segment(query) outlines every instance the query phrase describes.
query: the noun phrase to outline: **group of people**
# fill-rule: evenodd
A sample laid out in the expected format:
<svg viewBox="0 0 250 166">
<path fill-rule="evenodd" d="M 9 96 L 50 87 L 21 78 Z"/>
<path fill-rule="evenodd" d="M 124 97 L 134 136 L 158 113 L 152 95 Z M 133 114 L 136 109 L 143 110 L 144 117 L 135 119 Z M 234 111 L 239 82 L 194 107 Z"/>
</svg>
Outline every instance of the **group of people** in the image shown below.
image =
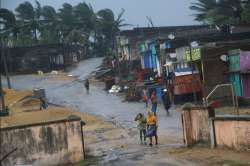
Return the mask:
<svg viewBox="0 0 250 166">
<path fill-rule="evenodd" d="M 155 143 L 157 146 L 158 142 L 157 129 L 158 127 L 157 118 L 155 114 L 151 111 L 149 111 L 148 114 L 147 118 L 141 113 L 140 113 L 136 116 L 135 121 L 138 121 L 138 127 L 140 134 L 140 138 L 141 144 L 147 144 L 146 142 L 146 138 L 149 138 L 150 142 L 149 144 L 150 146 L 154 145 L 152 143 L 153 139 L 151 138 L 155 137 Z"/>
<path fill-rule="evenodd" d="M 158 101 L 157 97 L 156 90 L 151 91 L 151 95 L 147 95 L 147 92 L 144 88 L 143 93 L 143 99 L 146 105 L 148 108 L 149 98 L 148 96 L 150 96 L 151 103 L 152 105 L 151 110 L 148 110 L 148 116 L 146 117 L 141 113 L 140 113 L 136 116 L 135 121 L 138 121 L 138 127 L 140 134 L 140 140 L 142 144 L 146 144 L 146 138 L 149 138 L 150 142 L 149 145 L 152 146 L 153 137 L 155 137 L 155 142 L 156 146 L 158 143 L 158 139 L 157 130 L 158 126 L 157 117 L 157 109 Z M 167 117 L 169 114 L 169 110 L 171 106 L 171 104 L 170 95 L 169 95 L 167 90 L 165 89 L 164 88 L 162 95 L 162 99 L 164 107 L 167 113 Z"/>
<path fill-rule="evenodd" d="M 146 106 L 146 108 L 148 108 L 149 98 L 151 101 L 152 106 L 151 110 L 156 116 L 158 101 L 156 93 L 156 90 L 153 90 L 151 94 L 152 95 L 148 95 L 148 94 L 145 88 L 143 91 L 143 101 L 145 102 Z M 164 89 L 161 97 L 163 104 L 167 114 L 168 117 L 169 115 L 169 110 L 171 106 L 171 102 L 169 93 L 168 93 L 167 89 Z"/>
<path fill-rule="evenodd" d="M 156 146 L 158 143 L 158 139 L 157 130 L 158 126 L 157 117 L 157 110 L 158 100 L 156 92 L 156 90 L 153 90 L 149 96 L 145 88 L 143 91 L 143 100 L 145 103 L 147 108 L 148 108 L 149 100 L 150 98 L 152 106 L 150 111 L 149 109 L 148 112 L 148 116 L 146 117 L 145 118 L 144 114 L 140 113 L 135 117 L 135 121 L 138 121 L 138 127 L 140 135 L 140 138 L 141 144 L 145 144 L 146 146 L 146 140 L 148 137 L 150 141 L 149 145 L 152 146 L 153 144 L 153 137 L 155 138 L 155 142 Z M 164 89 L 162 95 L 162 99 L 164 107 L 167 113 L 168 116 L 169 114 L 169 109 L 171 105 L 170 97 L 166 89 Z M 89 84 L 90 84 L 88 79 L 86 79 L 84 84 L 87 94 L 89 94 Z"/>
</svg>

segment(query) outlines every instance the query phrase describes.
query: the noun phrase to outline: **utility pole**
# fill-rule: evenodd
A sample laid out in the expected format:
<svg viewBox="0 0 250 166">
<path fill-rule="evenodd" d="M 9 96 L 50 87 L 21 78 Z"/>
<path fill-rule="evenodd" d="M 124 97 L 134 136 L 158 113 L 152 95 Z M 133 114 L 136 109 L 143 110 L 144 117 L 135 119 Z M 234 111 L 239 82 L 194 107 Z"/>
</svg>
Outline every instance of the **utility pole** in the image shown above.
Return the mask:
<svg viewBox="0 0 250 166">
<path fill-rule="evenodd" d="M 194 65 L 192 55 L 192 47 L 190 41 L 190 39 L 188 43 L 189 45 L 189 51 L 191 66 L 192 75 L 194 78 Z M 195 91 L 193 86 L 192 85 L 193 89 L 193 92 L 194 102 L 197 103 L 197 95 Z M 197 81 L 195 79 L 192 81 Z"/>
<path fill-rule="evenodd" d="M 4 39 L 1 39 L 1 44 L 0 42 L 1 46 L 1 54 L 0 65 L 3 61 L 4 67 L 4 68 L 8 84 L 8 88 L 11 89 L 10 79 L 9 76 L 8 69 L 7 65 L 6 58 L 4 51 Z M 2 8 L 2 0 L 0 0 L 0 8 Z M 4 28 L 2 26 L 1 25 L 0 29 Z M 8 51 L 8 56 L 9 54 L 9 49 Z M 0 75 L 2 72 L 1 70 Z"/>
<path fill-rule="evenodd" d="M 2 79 L 1 75 L 2 71 L 1 70 L 3 69 L 0 68 L 1 69 L 0 72 L 0 94 L 2 105 L 2 112 L 5 112 L 5 105 L 4 94 L 2 84 Z M 0 61 L 1 63 L 2 58 L 2 54 L 1 53 Z M 1 49 L 2 51 L 2 48 Z"/>
<path fill-rule="evenodd" d="M 116 39 L 116 43 L 115 41 L 116 45 L 115 43 L 116 49 L 115 47 L 116 51 L 116 56 L 118 59 L 118 74 L 120 80 L 121 78 L 121 73 L 120 64 L 119 57 L 119 53 L 118 48 L 119 50 L 118 45 L 119 42 L 120 44 L 120 35 L 121 34 L 117 33 Z"/>
<path fill-rule="evenodd" d="M 2 52 L 1 55 L 2 53 L 2 58 L 4 65 L 5 74 L 7 79 L 8 88 L 11 89 L 11 85 L 8 71 L 7 63 L 6 59 L 6 55 L 4 51 L 5 51 L 3 46 L 2 48 Z M 9 57 L 9 48 L 7 48 L 7 51 Z"/>
<path fill-rule="evenodd" d="M 2 105 L 2 112 L 5 112 L 5 105 L 4 94 L 2 86 L 2 82 L 1 75 L 0 73 L 0 94 Z"/>
</svg>

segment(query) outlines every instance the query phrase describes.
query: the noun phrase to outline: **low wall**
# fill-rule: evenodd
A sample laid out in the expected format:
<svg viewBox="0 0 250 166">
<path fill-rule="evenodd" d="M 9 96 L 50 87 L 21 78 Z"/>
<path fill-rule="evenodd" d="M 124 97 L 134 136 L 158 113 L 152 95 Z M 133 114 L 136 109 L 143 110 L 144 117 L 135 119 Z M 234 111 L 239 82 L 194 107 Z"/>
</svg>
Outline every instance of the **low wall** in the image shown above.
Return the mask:
<svg viewBox="0 0 250 166">
<path fill-rule="evenodd" d="M 67 163 L 71 163 L 79 161 L 84 159 L 84 148 L 82 130 L 81 119 L 78 117 L 71 117 L 61 120 L 29 125 L 21 126 L 17 126 L 5 128 L 1 128 L 0 131 L 1 143 L 0 147 L 1 151 L 0 155 L 0 159 L 11 151 L 16 148 L 18 149 L 1 163 L 5 166 L 19 164 L 24 164 L 47 165 L 59 165 Z"/>
<path fill-rule="evenodd" d="M 204 108 L 191 108 L 193 109 L 183 110 L 182 113 L 182 121 L 183 131 L 184 143 L 188 146 L 192 145 L 198 142 L 207 142 L 211 144 L 211 147 L 226 147 L 238 150 L 244 150 L 250 151 L 250 116 L 218 116 L 214 117 L 214 115 L 210 114 L 213 117 L 209 118 L 209 111 Z"/>
<path fill-rule="evenodd" d="M 197 142 L 203 141 L 207 142 L 210 140 L 210 136 L 209 119 L 208 112 L 206 109 L 202 108 L 193 108 L 191 109 L 182 111 L 182 123 L 183 129 L 184 143 L 188 146 L 193 144 Z"/>
<path fill-rule="evenodd" d="M 233 148 L 239 150 L 250 150 L 250 117 L 218 117 L 213 119 L 214 123 L 215 133 L 215 142 L 217 146 L 222 147 L 226 147 Z"/>
</svg>

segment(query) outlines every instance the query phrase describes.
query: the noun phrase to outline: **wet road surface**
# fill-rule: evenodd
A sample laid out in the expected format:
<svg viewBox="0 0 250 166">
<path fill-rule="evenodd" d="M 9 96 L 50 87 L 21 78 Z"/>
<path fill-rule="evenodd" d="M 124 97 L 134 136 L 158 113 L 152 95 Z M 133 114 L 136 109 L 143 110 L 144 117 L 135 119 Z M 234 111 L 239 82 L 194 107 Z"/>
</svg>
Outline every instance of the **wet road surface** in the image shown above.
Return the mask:
<svg viewBox="0 0 250 166">
<path fill-rule="evenodd" d="M 138 144 L 138 133 L 134 119 L 138 113 L 143 113 L 146 115 L 147 112 L 144 104 L 135 102 L 133 103 L 123 102 L 121 97 L 115 95 L 109 94 L 103 90 L 104 87 L 102 83 L 91 83 L 90 88 L 90 94 L 87 96 L 84 86 L 84 80 L 102 63 L 102 58 L 91 59 L 86 60 L 78 64 L 78 66 L 67 73 L 77 77 L 77 79 L 73 80 L 72 79 L 66 80 L 57 80 L 51 81 L 51 76 L 24 75 L 12 76 L 11 79 L 13 87 L 17 89 L 23 89 L 44 88 L 49 102 L 61 105 L 70 106 L 77 109 L 82 112 L 86 112 L 95 115 L 103 117 L 108 121 L 110 121 L 118 127 L 124 129 L 127 133 L 121 136 L 127 138 L 123 140 L 129 145 L 129 148 L 124 149 L 122 148 L 112 147 L 112 141 L 107 144 L 104 140 L 95 151 L 103 152 L 100 155 L 104 158 L 100 164 L 101 165 L 143 165 L 146 161 L 148 165 L 164 165 L 168 166 L 179 165 L 189 165 L 189 162 L 180 161 L 179 160 L 166 157 L 163 152 L 169 148 L 181 146 L 182 134 L 180 114 L 174 110 L 174 108 L 171 109 L 171 116 L 167 117 L 162 105 L 159 106 L 158 112 L 159 128 L 158 132 L 160 136 L 160 145 L 152 148 L 147 146 L 142 146 Z M 166 142 L 169 139 L 175 139 L 170 143 Z"/>
</svg>

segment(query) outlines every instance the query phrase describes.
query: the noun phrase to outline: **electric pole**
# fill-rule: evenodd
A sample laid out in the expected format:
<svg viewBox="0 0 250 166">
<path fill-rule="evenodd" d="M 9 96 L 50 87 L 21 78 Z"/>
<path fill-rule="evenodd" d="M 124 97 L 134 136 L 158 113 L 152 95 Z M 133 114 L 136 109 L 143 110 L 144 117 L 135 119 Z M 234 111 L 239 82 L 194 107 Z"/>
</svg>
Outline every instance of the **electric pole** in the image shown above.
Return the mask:
<svg viewBox="0 0 250 166">
<path fill-rule="evenodd" d="M 5 112 L 5 105 L 4 94 L 2 84 L 2 77 L 1 76 L 2 72 L 2 68 L 0 66 L 0 96 L 2 104 L 2 112 Z M 1 39 L 0 43 L 1 41 L 0 45 L 1 43 L 1 50 L 0 61 L 0 65 L 2 61 L 3 51 L 3 44 Z M 2 0 L 0 0 L 0 8 L 2 8 Z M 2 28 L 1 26 L 0 28 Z"/>
<path fill-rule="evenodd" d="M 5 110 L 5 105 L 4 94 L 2 84 L 2 77 L 1 76 L 2 72 L 2 68 L 0 68 L 0 94 L 2 105 L 2 112 L 6 111 Z M 2 62 L 2 58 L 3 54 L 2 56 L 3 51 L 2 44 L 1 45 L 1 52 L 0 63 Z"/>
</svg>

